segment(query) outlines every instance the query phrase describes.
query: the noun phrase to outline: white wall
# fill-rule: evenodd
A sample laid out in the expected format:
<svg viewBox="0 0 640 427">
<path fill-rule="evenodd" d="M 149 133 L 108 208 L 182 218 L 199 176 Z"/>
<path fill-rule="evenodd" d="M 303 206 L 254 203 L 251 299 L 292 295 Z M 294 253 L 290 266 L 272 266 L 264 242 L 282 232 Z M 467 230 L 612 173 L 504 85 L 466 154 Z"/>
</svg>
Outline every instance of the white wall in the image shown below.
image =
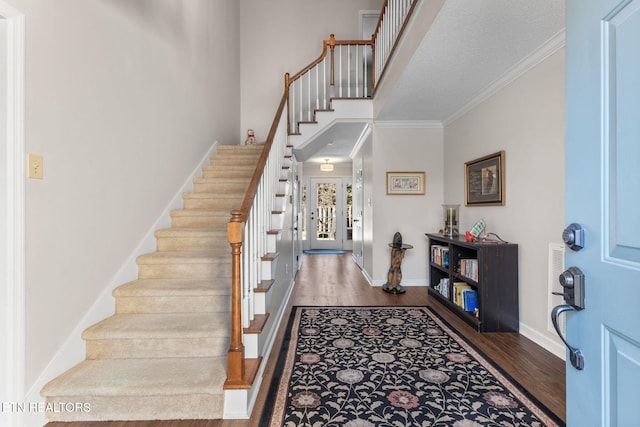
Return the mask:
<svg viewBox="0 0 640 427">
<path fill-rule="evenodd" d="M 521 332 L 548 348 L 559 344 L 557 337 L 547 329 L 549 315 L 547 279 L 548 243 L 562 243 L 561 236 L 564 225 L 564 172 L 565 77 L 564 48 L 519 78 L 495 95 L 445 128 L 444 136 L 445 180 L 445 198 L 447 203 L 461 203 L 460 230 L 468 230 L 478 218 L 485 218 L 488 232 L 494 232 L 504 239 L 519 245 L 519 291 Z M 464 162 L 505 149 L 506 205 L 491 207 L 464 207 Z"/>
<path fill-rule="evenodd" d="M 26 13 L 26 151 L 44 156 L 44 180 L 27 181 L 26 244 L 26 386 L 27 390 L 62 343 L 117 272 L 176 191 L 214 142 L 236 143 L 239 124 L 239 4 L 222 0 L 192 0 L 184 3 L 171 0 L 101 0 L 44 2 L 37 0 L 14 0 L 15 7 Z"/>
<path fill-rule="evenodd" d="M 332 33 L 340 40 L 360 39 L 359 30 L 359 10 L 381 10 L 383 0 L 326 0 L 322 1 L 310 0 L 242 0 L 241 5 L 241 25 L 240 32 L 242 56 L 241 61 L 241 96 L 242 120 L 238 133 L 244 137 L 248 128 L 255 129 L 257 139 L 261 141 L 266 138 L 284 89 L 284 74 L 288 72 L 293 75 L 321 55 L 322 41 L 328 39 Z"/>
<path fill-rule="evenodd" d="M 371 233 L 365 233 L 365 269 L 375 285 L 386 284 L 390 258 L 390 250 L 388 246 L 397 230 L 402 234 L 404 243 L 411 244 L 414 248 L 406 251 L 402 265 L 403 285 L 420 285 L 424 286 L 427 282 L 425 233 L 437 231 L 441 225 L 443 192 L 444 188 L 443 179 L 443 128 L 382 128 L 375 125 L 373 134 L 372 149 L 372 161 L 375 168 L 365 175 L 365 198 L 365 213 L 369 208 L 372 212 L 371 224 L 365 220 L 365 227 L 372 226 Z M 426 175 L 426 195 L 386 195 L 386 171 L 424 171 Z M 372 199 L 369 207 L 368 198 Z"/>
</svg>

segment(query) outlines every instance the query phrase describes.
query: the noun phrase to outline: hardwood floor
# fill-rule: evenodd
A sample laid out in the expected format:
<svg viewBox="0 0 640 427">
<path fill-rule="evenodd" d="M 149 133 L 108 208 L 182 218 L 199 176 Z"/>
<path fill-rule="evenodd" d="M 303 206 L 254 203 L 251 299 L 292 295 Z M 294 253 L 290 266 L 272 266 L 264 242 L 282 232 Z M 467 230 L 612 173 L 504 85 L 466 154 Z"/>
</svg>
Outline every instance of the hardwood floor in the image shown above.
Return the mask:
<svg viewBox="0 0 640 427">
<path fill-rule="evenodd" d="M 407 293 L 400 295 L 389 295 L 379 287 L 371 288 L 349 254 L 342 255 L 305 255 L 304 263 L 297 275 L 295 285 L 271 357 L 265 369 L 265 376 L 251 420 L 223 420 L 151 421 L 68 423 L 48 423 L 47 427 L 221 427 L 253 427 L 258 425 L 275 363 L 277 353 L 292 306 L 303 305 L 321 306 L 430 305 L 444 318 L 505 370 L 517 381 L 559 417 L 565 421 L 565 366 L 562 360 L 519 334 L 503 333 L 480 334 L 437 302 L 428 299 L 426 287 L 407 287 Z"/>
</svg>

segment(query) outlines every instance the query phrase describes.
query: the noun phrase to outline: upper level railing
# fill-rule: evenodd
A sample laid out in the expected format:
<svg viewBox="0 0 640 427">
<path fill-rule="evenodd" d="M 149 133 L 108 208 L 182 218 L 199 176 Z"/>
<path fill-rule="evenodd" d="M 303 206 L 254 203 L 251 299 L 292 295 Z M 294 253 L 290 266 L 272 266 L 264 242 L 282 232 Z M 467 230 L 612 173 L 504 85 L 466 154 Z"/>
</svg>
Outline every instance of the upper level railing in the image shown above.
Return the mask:
<svg viewBox="0 0 640 427">
<path fill-rule="evenodd" d="M 299 123 L 313 122 L 315 111 L 330 110 L 330 101 L 334 98 L 369 98 L 372 93 L 372 48 L 373 44 L 371 40 L 343 41 L 336 40 L 332 33 L 329 39 L 324 41 L 321 56 L 291 78 L 288 73 L 285 77 L 285 84 L 289 91 L 288 106 L 288 128 L 291 135 L 299 132 Z"/>
<path fill-rule="evenodd" d="M 415 7 L 419 0 L 385 0 L 381 12 L 376 29 L 373 34 L 372 38 L 374 45 L 374 82 L 380 82 L 385 71 L 390 58 L 395 50 L 408 21 Z"/>
<path fill-rule="evenodd" d="M 293 76 L 285 75 L 285 82 L 289 95 L 287 106 L 288 128 L 289 134 L 299 134 L 299 123 L 315 122 L 315 112 L 331 110 L 331 99 L 352 99 L 371 98 L 386 69 L 386 65 L 395 48 L 410 15 L 418 0 L 385 0 L 376 28 L 370 40 L 336 40 L 332 33 L 329 39 L 323 41 L 322 53 L 317 59 Z"/>
<path fill-rule="evenodd" d="M 274 190 L 281 178 L 281 167 L 288 140 L 288 134 L 298 133 L 299 122 L 314 122 L 315 111 L 331 109 L 331 98 L 362 99 L 373 97 L 378 82 L 383 78 L 387 63 L 418 0 L 386 0 L 375 32 L 371 40 L 337 41 L 333 35 L 324 42 L 321 56 L 292 77 L 286 74 L 284 91 L 263 149 L 240 209 L 232 211 L 227 230 L 228 240 L 231 246 L 232 265 L 231 292 L 231 341 L 228 353 L 226 389 L 242 389 L 250 387 L 252 379 L 246 377 L 245 352 L 243 342 L 243 328 L 247 327 L 253 318 L 253 291 L 262 279 L 261 258 L 265 254 L 267 234 L 271 227 L 271 214 L 274 202 Z"/>
</svg>

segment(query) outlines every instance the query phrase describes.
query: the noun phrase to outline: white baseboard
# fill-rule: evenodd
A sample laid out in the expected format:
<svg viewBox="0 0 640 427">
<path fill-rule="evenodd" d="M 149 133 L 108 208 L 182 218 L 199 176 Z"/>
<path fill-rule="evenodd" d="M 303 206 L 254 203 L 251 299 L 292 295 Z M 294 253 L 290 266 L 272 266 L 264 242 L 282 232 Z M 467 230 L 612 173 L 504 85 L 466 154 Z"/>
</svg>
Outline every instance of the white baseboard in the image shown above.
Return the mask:
<svg viewBox="0 0 640 427">
<path fill-rule="evenodd" d="M 138 270 L 136 259 L 140 255 L 155 251 L 156 241 L 154 233 L 159 229 L 169 227 L 171 221 L 170 212 L 183 206 L 182 194 L 193 190 L 193 180 L 201 174 L 202 166 L 209 164 L 209 156 L 215 153 L 218 142 L 214 142 L 199 163 L 174 196 L 141 241 L 91 307 L 80 321 L 28 391 L 24 401 L 30 403 L 45 402 L 40 392 L 46 383 L 85 359 L 85 343 L 81 337 L 82 332 L 92 325 L 112 315 L 115 310 L 115 302 L 112 293 L 115 288 L 137 278 Z M 30 427 L 41 426 L 46 423 L 43 413 L 31 412 L 25 414 L 24 425 Z"/>
<path fill-rule="evenodd" d="M 549 338 L 535 330 L 520 322 L 519 329 L 520 334 L 526 337 L 555 355 L 563 360 L 566 360 L 566 353 L 565 348 L 562 344 L 555 341 Z"/>
</svg>

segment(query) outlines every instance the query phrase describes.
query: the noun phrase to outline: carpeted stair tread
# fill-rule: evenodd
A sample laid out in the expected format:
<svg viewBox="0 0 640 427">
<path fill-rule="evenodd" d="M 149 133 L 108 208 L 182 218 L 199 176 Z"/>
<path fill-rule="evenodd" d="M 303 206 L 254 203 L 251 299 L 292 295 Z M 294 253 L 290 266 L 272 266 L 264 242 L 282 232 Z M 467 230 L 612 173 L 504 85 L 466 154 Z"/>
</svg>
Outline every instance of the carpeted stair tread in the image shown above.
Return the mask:
<svg viewBox="0 0 640 427">
<path fill-rule="evenodd" d="M 201 279 L 139 279 L 117 287 L 113 292 L 113 297 L 152 296 L 177 296 L 181 297 L 186 296 L 204 296 L 215 295 L 226 296 L 231 294 L 229 283 L 231 279 L 230 276 L 226 278 L 222 277 L 217 280 Z"/>
<path fill-rule="evenodd" d="M 155 252 L 142 255 L 137 258 L 137 265 L 158 264 L 231 264 L 231 257 L 221 257 L 211 251 L 168 251 L 166 252 Z M 228 253 L 231 253 L 227 247 L 223 249 Z"/>
<path fill-rule="evenodd" d="M 259 144 L 245 145 L 222 145 L 218 146 L 215 155 L 260 155 L 264 149 L 264 142 Z"/>
<path fill-rule="evenodd" d="M 171 217 L 203 217 L 220 218 L 225 219 L 228 221 L 231 217 L 229 209 L 205 208 L 193 208 L 191 209 L 177 209 L 170 212 Z"/>
<path fill-rule="evenodd" d="M 42 390 L 42 394 L 50 397 L 61 396 L 77 396 L 79 401 L 83 401 L 83 396 L 166 396 L 202 393 L 222 395 L 222 386 L 226 377 L 226 357 L 214 358 L 176 358 L 154 359 L 117 359 L 85 360 L 49 383 Z"/>
<path fill-rule="evenodd" d="M 227 337 L 230 333 L 230 321 L 228 313 L 164 313 L 160 314 L 116 314 L 90 327 L 83 332 L 82 338 L 86 340 L 125 339 L 132 339 L 183 338 L 216 337 Z"/>
<path fill-rule="evenodd" d="M 212 165 L 220 165 L 233 164 L 245 166 L 246 165 L 250 165 L 255 166 L 259 157 L 258 155 L 246 154 L 248 155 L 231 155 L 233 156 L 218 155 L 212 156 L 210 163 Z"/>
<path fill-rule="evenodd" d="M 255 169 L 255 164 L 217 164 L 215 163 L 213 164 L 206 165 L 202 167 L 202 171 L 226 170 L 244 171 L 252 174 Z"/>
<path fill-rule="evenodd" d="M 183 199 L 209 199 L 213 198 L 218 199 L 228 199 L 242 201 L 244 197 L 244 194 L 232 193 L 217 193 L 195 192 L 188 192 L 183 194 Z"/>
<path fill-rule="evenodd" d="M 222 227 L 174 227 L 158 230 L 154 233 L 156 237 L 208 237 L 220 238 L 228 246 L 226 241 L 227 233 L 226 225 Z"/>
</svg>

